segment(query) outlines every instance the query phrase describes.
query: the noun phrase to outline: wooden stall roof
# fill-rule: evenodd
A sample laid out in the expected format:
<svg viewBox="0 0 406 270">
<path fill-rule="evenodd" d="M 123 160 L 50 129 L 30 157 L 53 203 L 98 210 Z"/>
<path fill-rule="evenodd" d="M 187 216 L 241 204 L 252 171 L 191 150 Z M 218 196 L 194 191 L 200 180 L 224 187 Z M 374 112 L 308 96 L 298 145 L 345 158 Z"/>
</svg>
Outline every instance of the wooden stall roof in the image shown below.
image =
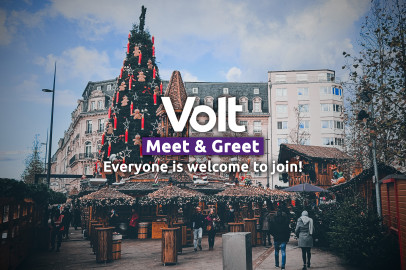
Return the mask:
<svg viewBox="0 0 406 270">
<path fill-rule="evenodd" d="M 132 197 L 128 195 L 118 191 L 110 187 L 104 187 L 99 190 L 79 198 L 82 204 L 86 204 L 93 203 L 100 204 L 100 202 L 107 205 L 113 202 L 116 206 L 117 205 L 121 203 L 126 204 L 131 204 L 135 203 L 135 199 Z"/>
<path fill-rule="evenodd" d="M 374 174 L 374 170 L 373 166 L 372 166 L 353 178 L 348 181 L 344 183 L 333 186 L 327 189 L 332 192 L 341 192 L 348 189 L 352 189 L 353 187 L 371 179 L 373 179 L 372 178 Z M 378 171 L 379 175 L 381 175 L 400 174 L 396 169 L 390 166 L 388 166 L 382 163 L 378 163 Z"/>
<path fill-rule="evenodd" d="M 313 146 L 307 145 L 285 144 L 280 144 L 280 151 L 278 159 L 278 162 L 281 163 L 285 162 L 286 160 L 290 160 L 292 157 L 299 156 L 306 160 L 311 161 L 321 161 L 328 162 L 326 161 L 349 160 L 353 159 L 345 153 L 338 149 L 333 147 Z"/>
<path fill-rule="evenodd" d="M 385 180 L 392 179 L 402 180 L 406 180 L 406 174 L 391 174 L 389 175 L 388 175 L 382 179 L 381 178 L 380 182 L 384 182 Z"/>
<path fill-rule="evenodd" d="M 183 197 L 194 197 L 199 196 L 203 198 L 204 194 L 195 190 L 184 188 L 180 188 L 176 186 L 172 185 L 168 185 L 168 186 L 161 187 L 161 188 L 147 195 L 147 197 L 152 199 L 163 198 L 170 199 L 168 198 Z"/>
</svg>

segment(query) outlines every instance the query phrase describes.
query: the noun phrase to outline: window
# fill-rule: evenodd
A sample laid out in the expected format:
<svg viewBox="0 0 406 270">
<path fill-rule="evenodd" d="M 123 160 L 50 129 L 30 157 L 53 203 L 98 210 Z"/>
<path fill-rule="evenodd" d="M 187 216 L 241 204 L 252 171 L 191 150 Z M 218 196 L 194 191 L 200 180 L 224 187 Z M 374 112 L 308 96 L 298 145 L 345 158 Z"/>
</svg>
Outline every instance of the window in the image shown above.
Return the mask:
<svg viewBox="0 0 406 270">
<path fill-rule="evenodd" d="M 309 122 L 311 121 L 307 120 L 302 120 L 304 121 L 299 122 L 299 129 L 309 129 Z"/>
<path fill-rule="evenodd" d="M 242 112 L 248 112 L 248 99 L 245 97 L 241 97 L 239 100 L 239 104 L 242 105 Z"/>
<path fill-rule="evenodd" d="M 195 99 L 194 106 L 198 106 L 200 103 L 200 98 L 199 97 L 195 97 Z"/>
<path fill-rule="evenodd" d="M 84 169 L 84 174 L 87 175 L 91 175 L 92 173 L 91 174 L 91 169 L 89 165 L 86 165 Z"/>
<path fill-rule="evenodd" d="M 112 90 L 112 88 L 111 84 L 109 84 L 108 83 L 107 88 L 108 91 Z"/>
<path fill-rule="evenodd" d="M 321 111 L 323 112 L 327 112 L 332 111 L 332 104 L 326 104 L 322 103 L 321 106 Z"/>
<path fill-rule="evenodd" d="M 261 133 L 262 129 L 261 121 L 254 121 L 254 133 Z"/>
<path fill-rule="evenodd" d="M 286 144 L 288 142 L 287 138 L 278 138 L 278 146 L 280 146 L 282 144 Z"/>
<path fill-rule="evenodd" d="M 223 94 L 228 95 L 229 93 L 229 89 L 227 88 L 223 88 Z"/>
<path fill-rule="evenodd" d="M 320 82 L 327 81 L 334 81 L 334 74 L 332 73 L 319 73 L 318 75 L 318 79 Z"/>
<path fill-rule="evenodd" d="M 277 129 L 287 129 L 288 127 L 288 122 L 286 121 L 278 121 L 277 124 Z"/>
<path fill-rule="evenodd" d="M 96 105 L 95 101 L 92 101 L 91 104 L 91 111 L 95 110 L 96 109 Z"/>
<path fill-rule="evenodd" d="M 339 145 L 340 146 L 344 145 L 344 139 L 340 138 L 335 138 L 335 145 Z"/>
<path fill-rule="evenodd" d="M 86 123 L 86 133 L 91 133 L 92 131 L 92 120 L 87 120 Z"/>
<path fill-rule="evenodd" d="M 205 105 L 209 106 L 209 107 L 213 108 L 213 98 L 211 97 L 206 97 L 205 100 Z"/>
<path fill-rule="evenodd" d="M 254 105 L 253 108 L 254 106 L 253 111 L 256 112 L 261 112 L 261 102 L 259 101 L 254 101 Z"/>
<path fill-rule="evenodd" d="M 343 129 L 344 127 L 343 122 L 341 121 L 333 121 L 335 122 L 334 127 L 337 129 Z"/>
<path fill-rule="evenodd" d="M 287 89 L 285 88 L 277 88 L 276 91 L 276 96 L 279 97 L 286 97 L 287 95 Z"/>
<path fill-rule="evenodd" d="M 337 96 L 342 96 L 342 89 L 334 87 L 332 89 L 333 94 Z"/>
<path fill-rule="evenodd" d="M 286 75 L 284 74 L 279 74 L 275 75 L 275 82 L 286 82 Z"/>
<path fill-rule="evenodd" d="M 332 88 L 327 86 L 321 86 L 320 89 L 320 95 L 331 95 L 332 93 Z"/>
<path fill-rule="evenodd" d="M 333 127 L 333 120 L 322 120 L 321 123 L 321 128 L 324 129 L 332 129 Z"/>
<path fill-rule="evenodd" d="M 98 108 L 99 110 L 103 110 L 104 108 L 103 102 L 104 101 L 100 100 L 98 102 Z"/>
<path fill-rule="evenodd" d="M 194 94 L 198 94 L 198 88 L 192 88 L 192 93 Z"/>
<path fill-rule="evenodd" d="M 328 137 L 323 137 L 322 140 L 323 145 L 334 145 L 334 138 Z"/>
<path fill-rule="evenodd" d="M 97 90 L 101 91 L 99 90 L 101 90 L 101 86 L 97 86 Z"/>
<path fill-rule="evenodd" d="M 318 163 L 318 173 L 323 175 L 327 175 L 327 170 L 328 172 L 327 167 L 328 167 L 327 163 Z"/>
<path fill-rule="evenodd" d="M 98 132 L 103 132 L 104 130 L 104 119 L 98 119 Z"/>
<path fill-rule="evenodd" d="M 254 88 L 254 95 L 258 95 L 259 93 L 259 88 Z"/>
<path fill-rule="evenodd" d="M 296 77 L 297 81 L 308 81 L 308 75 L 304 73 L 300 74 L 296 74 Z"/>
<path fill-rule="evenodd" d="M 91 142 L 89 141 L 88 140 L 85 144 L 85 157 L 87 158 L 91 156 Z"/>
<path fill-rule="evenodd" d="M 239 121 L 240 125 L 241 125 L 246 127 L 246 131 L 247 131 L 248 123 L 248 121 Z"/>
<path fill-rule="evenodd" d="M 310 139 L 306 138 L 308 139 L 301 139 L 300 144 L 303 145 L 310 145 Z"/>
<path fill-rule="evenodd" d="M 327 73 L 327 81 L 334 81 L 334 74 L 332 73 Z"/>
<path fill-rule="evenodd" d="M 277 114 L 286 114 L 288 113 L 288 109 L 287 105 L 276 105 L 276 110 Z"/>
<path fill-rule="evenodd" d="M 337 104 L 333 104 L 333 111 L 336 112 L 342 112 L 342 106 Z"/>
<path fill-rule="evenodd" d="M 308 94 L 308 88 L 299 88 L 297 89 L 298 91 L 298 96 L 308 96 L 309 92 Z"/>
<path fill-rule="evenodd" d="M 299 112 L 309 112 L 309 104 L 302 104 L 298 105 L 298 108 Z"/>
</svg>

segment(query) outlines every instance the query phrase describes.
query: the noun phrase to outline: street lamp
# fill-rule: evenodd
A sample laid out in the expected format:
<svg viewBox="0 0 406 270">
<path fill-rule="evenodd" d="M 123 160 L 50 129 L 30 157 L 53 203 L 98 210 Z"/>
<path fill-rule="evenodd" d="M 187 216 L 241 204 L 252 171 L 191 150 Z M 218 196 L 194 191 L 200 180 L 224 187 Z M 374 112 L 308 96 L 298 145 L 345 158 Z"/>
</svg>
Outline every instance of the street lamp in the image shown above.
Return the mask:
<svg viewBox="0 0 406 270">
<path fill-rule="evenodd" d="M 51 157 L 52 141 L 53 125 L 53 121 L 54 105 L 55 89 L 56 69 L 56 63 L 55 61 L 54 74 L 53 84 L 53 88 L 52 90 L 48 89 L 42 89 L 43 92 L 48 92 L 46 93 L 52 92 L 52 102 L 51 113 L 50 132 L 49 141 L 48 160 L 47 179 L 47 184 L 49 188 L 50 186 L 50 182 L 51 162 Z"/>
</svg>

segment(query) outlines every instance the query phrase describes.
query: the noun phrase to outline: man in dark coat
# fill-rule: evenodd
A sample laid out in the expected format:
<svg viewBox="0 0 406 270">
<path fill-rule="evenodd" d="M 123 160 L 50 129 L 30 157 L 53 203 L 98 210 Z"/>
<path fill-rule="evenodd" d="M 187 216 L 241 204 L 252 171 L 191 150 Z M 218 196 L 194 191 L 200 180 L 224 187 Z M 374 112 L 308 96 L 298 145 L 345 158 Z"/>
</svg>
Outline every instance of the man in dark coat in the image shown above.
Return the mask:
<svg viewBox="0 0 406 270">
<path fill-rule="evenodd" d="M 282 260 L 281 269 L 285 269 L 286 259 L 286 245 L 289 241 L 290 236 L 289 219 L 286 213 L 280 207 L 277 212 L 276 215 L 272 217 L 270 225 L 270 231 L 274 239 L 275 255 L 275 266 L 279 268 L 279 250 L 282 254 Z"/>
<path fill-rule="evenodd" d="M 196 211 L 191 220 L 194 238 L 194 249 L 195 253 L 197 250 L 197 248 L 198 246 L 201 251 L 202 249 L 201 242 L 203 233 L 203 229 L 205 222 L 205 218 L 203 215 L 200 207 L 196 207 Z"/>
</svg>

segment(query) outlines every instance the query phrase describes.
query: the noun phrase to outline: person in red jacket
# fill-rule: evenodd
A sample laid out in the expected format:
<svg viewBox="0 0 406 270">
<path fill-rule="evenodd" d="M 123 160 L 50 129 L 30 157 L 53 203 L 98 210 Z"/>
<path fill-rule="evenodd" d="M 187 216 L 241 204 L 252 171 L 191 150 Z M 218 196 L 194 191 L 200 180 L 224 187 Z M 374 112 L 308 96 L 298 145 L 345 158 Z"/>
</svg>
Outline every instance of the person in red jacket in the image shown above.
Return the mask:
<svg viewBox="0 0 406 270">
<path fill-rule="evenodd" d="M 53 212 L 51 220 L 51 226 L 52 230 L 51 235 L 51 250 L 55 250 L 55 241 L 56 239 L 57 247 L 56 251 L 59 253 L 62 240 L 62 235 L 64 232 L 64 215 L 60 213 L 60 209 L 54 209 Z"/>
<path fill-rule="evenodd" d="M 132 212 L 129 223 L 130 237 L 133 238 L 137 238 L 138 224 L 139 216 L 136 212 L 135 209 L 131 209 Z"/>
</svg>

